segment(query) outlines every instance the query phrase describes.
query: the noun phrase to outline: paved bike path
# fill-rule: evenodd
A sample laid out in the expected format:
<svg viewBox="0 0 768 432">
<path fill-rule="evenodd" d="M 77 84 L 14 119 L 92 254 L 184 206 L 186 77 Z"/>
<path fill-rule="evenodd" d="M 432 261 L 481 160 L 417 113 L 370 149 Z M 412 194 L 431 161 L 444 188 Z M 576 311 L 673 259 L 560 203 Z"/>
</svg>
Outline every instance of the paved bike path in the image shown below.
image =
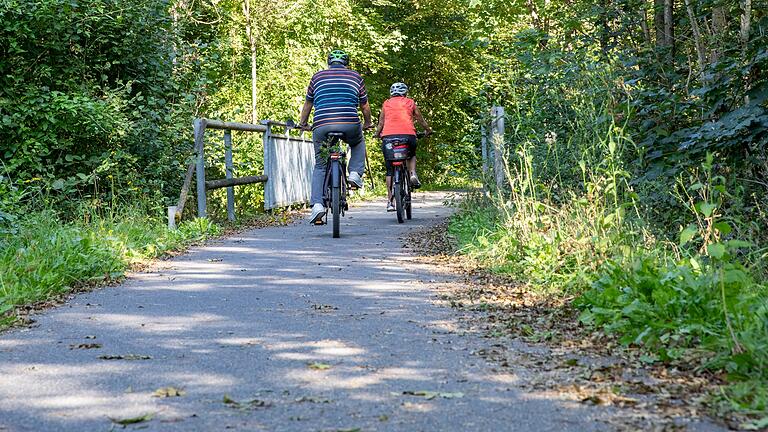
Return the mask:
<svg viewBox="0 0 768 432">
<path fill-rule="evenodd" d="M 607 430 L 607 424 L 595 420 L 604 410 L 518 389 L 516 375 L 496 371 L 473 352 L 484 345 L 477 334 L 456 334 L 456 311 L 435 305 L 429 282 L 443 278 L 437 269 L 411 265 L 401 239 L 409 230 L 438 222 L 452 211 L 443 205 L 445 194 L 420 193 L 415 196 L 414 220 L 398 225 L 394 214 L 383 212 L 384 200 L 358 204 L 342 222 L 342 239 L 331 239 L 329 226 L 315 227 L 304 224 L 253 230 L 198 248 L 165 263 L 156 271 L 131 275 L 125 283 L 78 296 L 66 305 L 38 316 L 36 326 L 0 334 L 0 431 L 106 431 L 113 427 L 110 417 L 118 419 L 153 414 L 150 420 L 127 427 L 153 431 L 198 431 L 243 430 L 297 431 L 334 430 L 397 431 Z M 183 390 L 180 397 L 153 397 L 153 392 L 165 386 Z M 224 403 L 225 394 L 241 404 Z"/>
</svg>

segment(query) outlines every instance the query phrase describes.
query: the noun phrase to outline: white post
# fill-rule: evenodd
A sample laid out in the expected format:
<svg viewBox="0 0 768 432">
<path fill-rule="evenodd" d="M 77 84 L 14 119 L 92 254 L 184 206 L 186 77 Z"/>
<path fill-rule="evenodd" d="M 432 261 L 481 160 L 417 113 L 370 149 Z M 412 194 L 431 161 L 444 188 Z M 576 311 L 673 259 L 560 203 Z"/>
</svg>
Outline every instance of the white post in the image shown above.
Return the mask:
<svg viewBox="0 0 768 432">
<path fill-rule="evenodd" d="M 167 210 L 168 224 L 168 228 L 171 229 L 176 229 L 176 220 L 177 206 L 169 206 Z"/>
</svg>

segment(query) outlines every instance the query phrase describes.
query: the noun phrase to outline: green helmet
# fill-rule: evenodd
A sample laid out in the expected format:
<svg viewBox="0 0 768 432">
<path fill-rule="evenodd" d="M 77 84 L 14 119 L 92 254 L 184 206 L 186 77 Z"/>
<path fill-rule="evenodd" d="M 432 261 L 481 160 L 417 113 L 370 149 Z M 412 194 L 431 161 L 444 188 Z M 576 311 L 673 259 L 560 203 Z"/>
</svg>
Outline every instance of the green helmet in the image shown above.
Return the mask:
<svg viewBox="0 0 768 432">
<path fill-rule="evenodd" d="M 328 65 L 335 63 L 340 63 L 345 66 L 349 66 L 349 56 L 344 50 L 337 49 L 330 52 L 328 56 L 327 61 Z"/>
</svg>

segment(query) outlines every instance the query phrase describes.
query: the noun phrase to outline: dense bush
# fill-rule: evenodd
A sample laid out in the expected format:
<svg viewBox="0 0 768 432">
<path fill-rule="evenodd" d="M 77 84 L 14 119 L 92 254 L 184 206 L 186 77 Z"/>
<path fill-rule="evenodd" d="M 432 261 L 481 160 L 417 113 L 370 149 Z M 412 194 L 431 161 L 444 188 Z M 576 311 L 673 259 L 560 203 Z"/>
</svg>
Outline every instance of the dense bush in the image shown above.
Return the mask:
<svg viewBox="0 0 768 432">
<path fill-rule="evenodd" d="M 192 114 L 190 99 L 185 97 L 190 87 L 184 69 L 174 66 L 174 58 L 182 59 L 180 43 L 174 36 L 166 3 L 148 0 L 127 3 L 111 0 L 87 0 L 76 2 L 60 0 L 39 0 L 31 2 L 5 1 L 0 9 L 0 151 L 3 178 L 13 186 L 47 191 L 50 198 L 126 198 L 147 197 L 157 201 L 177 190 L 180 183 L 179 166 L 190 149 L 176 126 L 190 121 Z"/>
</svg>

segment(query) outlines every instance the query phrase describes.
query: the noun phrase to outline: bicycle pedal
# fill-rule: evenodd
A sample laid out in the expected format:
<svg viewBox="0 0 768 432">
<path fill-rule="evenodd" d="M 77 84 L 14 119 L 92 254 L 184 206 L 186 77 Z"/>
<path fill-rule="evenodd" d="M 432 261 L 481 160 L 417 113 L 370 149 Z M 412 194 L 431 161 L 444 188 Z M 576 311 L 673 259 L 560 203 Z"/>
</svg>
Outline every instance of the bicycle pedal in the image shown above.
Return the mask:
<svg viewBox="0 0 768 432">
<path fill-rule="evenodd" d="M 324 225 L 326 224 L 325 220 L 321 219 L 319 219 L 312 224 L 318 226 Z"/>
</svg>

